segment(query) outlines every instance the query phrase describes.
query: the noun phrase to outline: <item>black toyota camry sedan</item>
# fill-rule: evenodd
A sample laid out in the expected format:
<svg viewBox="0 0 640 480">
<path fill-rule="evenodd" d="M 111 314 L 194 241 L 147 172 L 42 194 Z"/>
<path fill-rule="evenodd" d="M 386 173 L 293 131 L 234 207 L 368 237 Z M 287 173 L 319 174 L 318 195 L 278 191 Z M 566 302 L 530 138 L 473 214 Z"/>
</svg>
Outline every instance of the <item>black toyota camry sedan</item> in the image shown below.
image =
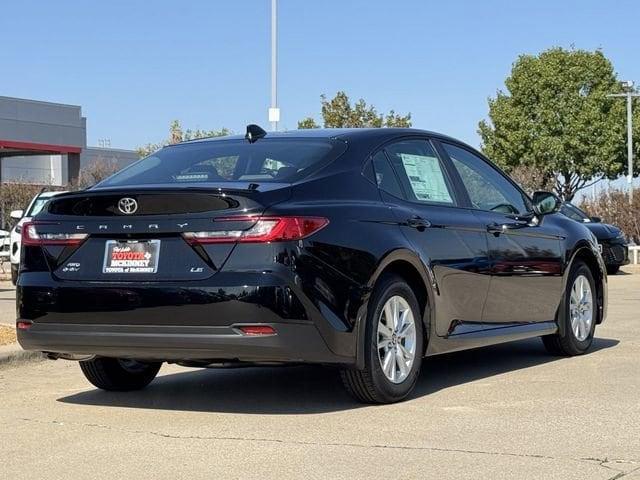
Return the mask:
<svg viewBox="0 0 640 480">
<path fill-rule="evenodd" d="M 86 190 L 56 196 L 34 220 L 23 227 L 23 250 L 17 290 L 18 338 L 25 349 L 47 352 L 49 358 L 77 359 L 88 381 L 105 390 L 139 390 L 153 380 L 163 362 L 205 367 L 254 364 L 316 363 L 339 368 L 347 390 L 361 401 L 375 403 L 399 402 L 413 390 L 425 356 L 538 336 L 552 355 L 580 355 L 590 348 L 596 327 L 606 318 L 607 278 L 596 240 L 586 227 L 558 213 L 560 202 L 553 194 L 538 191 L 530 198 L 483 155 L 453 138 L 414 129 L 309 130 L 267 134 L 257 126 L 248 126 L 247 135 L 192 141 L 166 147 Z"/>
</svg>

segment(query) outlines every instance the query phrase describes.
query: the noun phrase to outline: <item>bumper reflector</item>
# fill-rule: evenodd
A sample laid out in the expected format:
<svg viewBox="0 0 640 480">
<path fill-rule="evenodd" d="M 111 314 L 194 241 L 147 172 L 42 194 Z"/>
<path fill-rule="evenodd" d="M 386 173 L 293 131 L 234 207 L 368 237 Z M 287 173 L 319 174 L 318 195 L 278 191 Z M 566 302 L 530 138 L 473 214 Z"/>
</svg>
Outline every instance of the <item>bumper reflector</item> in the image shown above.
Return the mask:
<svg viewBox="0 0 640 480">
<path fill-rule="evenodd" d="M 18 321 L 16 324 L 16 328 L 19 330 L 27 330 L 32 326 L 32 322 L 30 321 Z"/>
<path fill-rule="evenodd" d="M 241 326 L 237 328 L 241 331 L 246 335 L 254 336 L 269 335 L 276 335 L 276 331 L 273 327 L 266 325 L 251 325 L 247 326 Z"/>
</svg>

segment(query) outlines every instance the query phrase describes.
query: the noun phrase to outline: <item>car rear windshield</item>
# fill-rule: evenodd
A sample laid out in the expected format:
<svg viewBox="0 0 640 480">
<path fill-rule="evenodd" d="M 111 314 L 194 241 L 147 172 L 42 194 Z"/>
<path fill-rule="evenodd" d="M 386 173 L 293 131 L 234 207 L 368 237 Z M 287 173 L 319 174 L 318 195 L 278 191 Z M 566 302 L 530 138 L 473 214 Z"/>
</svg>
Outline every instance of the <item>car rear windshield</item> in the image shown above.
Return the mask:
<svg viewBox="0 0 640 480">
<path fill-rule="evenodd" d="M 310 138 L 281 138 L 277 139 L 262 139 L 252 144 L 244 140 L 223 140 L 188 143 L 165 148 L 131 165 L 101 182 L 96 186 L 103 187 L 149 184 L 165 184 L 169 183 L 184 184 L 214 182 L 292 182 L 300 179 L 337 158 L 346 148 L 346 143 L 337 140 Z"/>
</svg>

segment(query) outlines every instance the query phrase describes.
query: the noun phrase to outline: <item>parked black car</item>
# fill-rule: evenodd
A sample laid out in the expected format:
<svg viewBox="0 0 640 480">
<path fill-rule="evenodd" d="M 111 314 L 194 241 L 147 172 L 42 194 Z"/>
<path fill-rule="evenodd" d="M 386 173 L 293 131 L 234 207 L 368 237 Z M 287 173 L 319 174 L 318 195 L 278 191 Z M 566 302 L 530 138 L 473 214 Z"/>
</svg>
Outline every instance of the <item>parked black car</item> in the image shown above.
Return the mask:
<svg viewBox="0 0 640 480">
<path fill-rule="evenodd" d="M 162 362 L 204 367 L 225 364 L 313 363 L 338 366 L 347 389 L 361 401 L 383 403 L 405 399 L 416 383 L 424 356 L 539 336 L 552 354 L 580 355 L 591 346 L 596 325 L 605 320 L 607 300 L 606 274 L 595 237 L 584 226 L 556 213 L 561 203 L 553 194 L 538 191 L 531 199 L 480 153 L 452 138 L 414 129 L 310 130 L 268 134 L 252 125 L 245 136 L 193 141 L 166 147 L 87 190 L 56 196 L 23 232 L 23 255 L 17 288 L 18 336 L 23 348 L 47 352 L 50 358 L 77 359 L 88 380 L 106 390 L 130 390 L 145 387 L 156 375 Z"/>
<path fill-rule="evenodd" d="M 560 210 L 562 214 L 576 221 L 583 223 L 597 238 L 600 251 L 607 269 L 608 274 L 614 275 L 619 271 L 620 267 L 629 263 L 628 248 L 627 242 L 622 231 L 617 226 L 601 223 L 600 217 L 591 217 L 585 212 L 570 202 L 564 202 Z"/>
</svg>

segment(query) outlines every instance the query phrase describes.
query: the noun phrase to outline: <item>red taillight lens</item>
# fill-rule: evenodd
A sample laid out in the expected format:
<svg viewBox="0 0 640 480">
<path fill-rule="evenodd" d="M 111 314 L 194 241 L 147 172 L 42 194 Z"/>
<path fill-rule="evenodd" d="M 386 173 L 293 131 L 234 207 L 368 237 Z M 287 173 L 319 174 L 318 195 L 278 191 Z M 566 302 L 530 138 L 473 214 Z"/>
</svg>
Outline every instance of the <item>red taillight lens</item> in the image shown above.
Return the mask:
<svg viewBox="0 0 640 480">
<path fill-rule="evenodd" d="M 70 246 L 79 244 L 87 238 L 88 234 L 76 233 L 42 233 L 38 231 L 38 228 L 47 225 L 46 223 L 28 222 L 22 226 L 22 245 L 57 245 Z"/>
<path fill-rule="evenodd" d="M 267 335 L 274 335 L 277 333 L 273 327 L 266 325 L 249 325 L 245 326 L 241 326 L 237 328 L 246 335 L 254 336 Z"/>
<path fill-rule="evenodd" d="M 227 230 L 192 232 L 183 233 L 184 238 L 191 243 L 201 244 L 242 242 L 247 243 L 258 243 L 299 240 L 315 233 L 324 227 L 329 223 L 328 219 L 321 217 L 261 217 L 251 227 L 245 230 Z M 248 217 L 228 217 L 221 219 L 215 219 L 216 222 L 232 221 L 237 222 L 254 220 Z"/>
<path fill-rule="evenodd" d="M 16 324 L 16 328 L 19 330 L 27 330 L 32 327 L 32 322 L 30 321 L 18 321 Z"/>
</svg>

